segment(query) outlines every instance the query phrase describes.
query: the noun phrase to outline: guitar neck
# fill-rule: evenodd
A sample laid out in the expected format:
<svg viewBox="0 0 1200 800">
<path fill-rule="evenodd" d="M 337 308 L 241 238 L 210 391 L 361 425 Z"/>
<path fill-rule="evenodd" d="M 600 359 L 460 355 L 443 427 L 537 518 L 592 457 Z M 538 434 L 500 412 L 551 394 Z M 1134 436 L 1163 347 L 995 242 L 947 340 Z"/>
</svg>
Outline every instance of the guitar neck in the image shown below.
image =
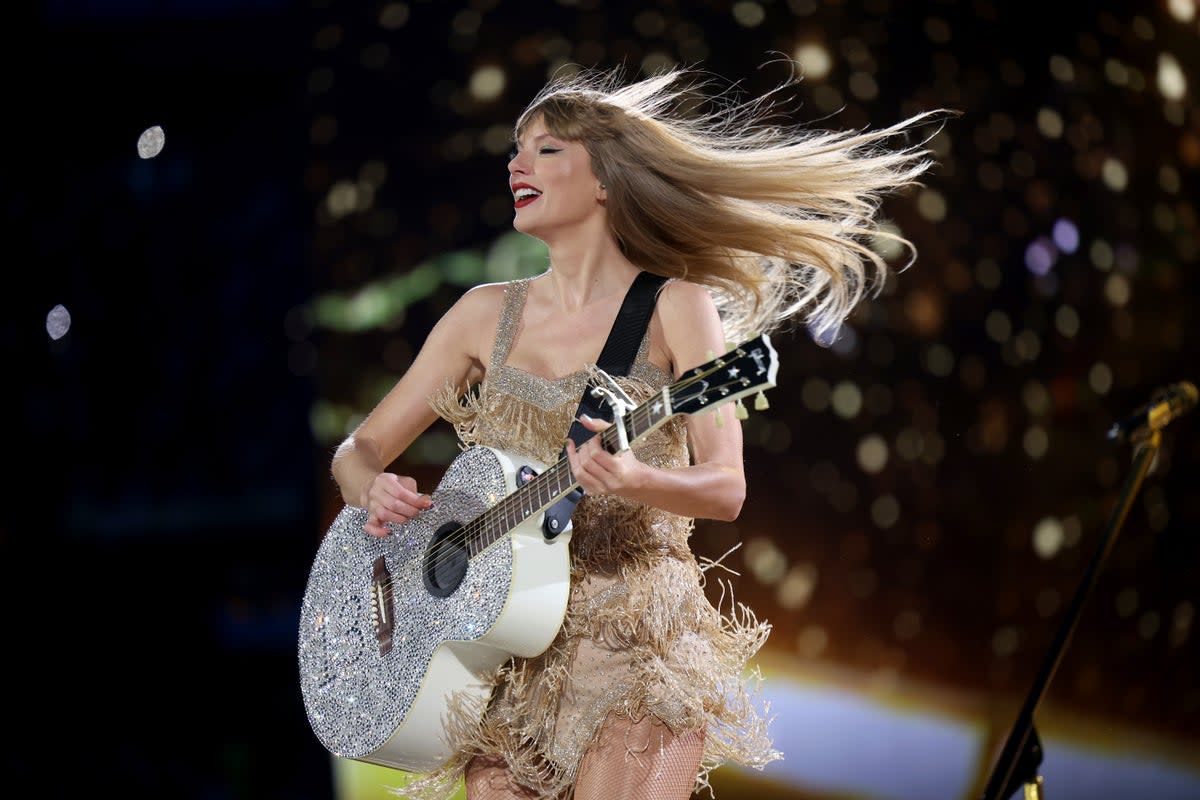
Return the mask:
<svg viewBox="0 0 1200 800">
<path fill-rule="evenodd" d="M 477 517 L 471 524 L 472 530 L 467 537 L 468 553 L 473 556 L 486 549 L 522 522 L 551 505 L 579 485 L 571 470 L 569 462 L 565 456 L 557 462 Z M 668 390 L 664 387 L 663 391 L 627 413 L 623 419 L 629 443 L 640 440 L 663 424 L 675 414 L 671 409 Z M 597 434 L 602 445 L 609 453 L 617 453 L 621 448 L 619 434 L 615 425 Z"/>
</svg>

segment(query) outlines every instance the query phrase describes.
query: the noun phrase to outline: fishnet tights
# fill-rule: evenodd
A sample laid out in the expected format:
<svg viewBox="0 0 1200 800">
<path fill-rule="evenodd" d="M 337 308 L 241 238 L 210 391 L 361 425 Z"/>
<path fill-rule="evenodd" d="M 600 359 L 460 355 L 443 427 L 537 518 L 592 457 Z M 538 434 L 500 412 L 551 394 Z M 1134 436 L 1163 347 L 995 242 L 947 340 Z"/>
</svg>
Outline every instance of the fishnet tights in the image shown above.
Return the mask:
<svg viewBox="0 0 1200 800">
<path fill-rule="evenodd" d="M 573 791 L 568 793 L 569 800 L 686 800 L 691 797 L 696 775 L 703 754 L 704 732 L 696 731 L 677 736 L 662 722 L 649 715 L 636 722 L 611 716 L 602 726 L 598 741 L 584 754 Z M 467 800 L 547 800 L 514 783 L 503 759 L 477 757 L 468 766 L 464 777 Z"/>
</svg>

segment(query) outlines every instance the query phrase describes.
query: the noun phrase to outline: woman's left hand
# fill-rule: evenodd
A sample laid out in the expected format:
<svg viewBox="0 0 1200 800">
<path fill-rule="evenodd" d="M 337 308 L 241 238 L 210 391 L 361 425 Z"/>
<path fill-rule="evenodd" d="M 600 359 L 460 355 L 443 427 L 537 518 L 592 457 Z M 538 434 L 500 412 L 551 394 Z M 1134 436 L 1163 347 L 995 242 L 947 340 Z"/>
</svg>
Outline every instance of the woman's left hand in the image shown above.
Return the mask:
<svg viewBox="0 0 1200 800">
<path fill-rule="evenodd" d="M 642 484 L 644 474 L 648 467 L 636 458 L 630 450 L 615 454 L 610 453 L 601 446 L 601 436 L 593 436 L 579 448 L 568 438 L 566 449 L 569 462 L 574 477 L 588 495 L 621 494 L 637 488 Z M 609 422 L 581 415 L 579 421 L 588 430 L 598 433 L 612 426 Z"/>
</svg>

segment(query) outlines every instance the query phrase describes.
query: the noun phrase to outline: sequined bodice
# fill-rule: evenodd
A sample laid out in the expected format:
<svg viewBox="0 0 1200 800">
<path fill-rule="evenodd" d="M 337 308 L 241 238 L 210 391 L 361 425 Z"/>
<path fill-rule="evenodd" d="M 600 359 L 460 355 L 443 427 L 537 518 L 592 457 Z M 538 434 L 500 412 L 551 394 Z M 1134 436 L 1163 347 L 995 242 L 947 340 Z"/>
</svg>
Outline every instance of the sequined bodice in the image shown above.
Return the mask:
<svg viewBox="0 0 1200 800">
<path fill-rule="evenodd" d="M 489 370 L 493 389 L 506 393 L 519 401 L 532 403 L 546 411 L 554 411 L 564 404 L 572 401 L 571 414 L 575 410 L 591 371 L 591 365 L 585 365 L 575 372 L 556 378 L 546 378 L 508 364 L 507 360 L 518 331 L 528 293 L 529 278 L 514 281 L 506 286 L 504 306 L 499 321 Z M 643 381 L 655 389 L 671 382 L 671 377 L 647 358 L 650 336 L 648 330 L 641 340 L 629 377 Z"/>
</svg>

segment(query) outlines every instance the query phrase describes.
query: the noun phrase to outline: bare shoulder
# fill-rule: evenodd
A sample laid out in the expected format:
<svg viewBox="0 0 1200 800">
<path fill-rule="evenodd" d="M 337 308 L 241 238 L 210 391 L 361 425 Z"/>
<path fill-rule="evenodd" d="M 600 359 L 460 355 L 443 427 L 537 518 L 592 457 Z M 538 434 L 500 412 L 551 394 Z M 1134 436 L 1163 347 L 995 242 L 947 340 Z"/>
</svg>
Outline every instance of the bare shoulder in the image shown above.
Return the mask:
<svg viewBox="0 0 1200 800">
<path fill-rule="evenodd" d="M 464 292 L 437 324 L 436 330 L 442 340 L 455 342 L 456 346 L 463 349 L 472 362 L 470 381 L 481 379 L 492 359 L 492 350 L 497 329 L 503 309 L 505 293 L 511 282 L 494 282 L 476 285 Z"/>
<path fill-rule="evenodd" d="M 717 308 L 709 289 L 703 285 L 682 280 L 673 280 L 664 285 L 657 303 L 665 346 L 673 374 L 678 376 L 685 370 L 702 363 L 710 358 L 710 353 L 724 351 L 724 340 L 721 322 Z"/>
<path fill-rule="evenodd" d="M 474 286 L 466 290 L 443 315 L 436 327 L 456 336 L 469 335 L 494 329 L 502 307 L 506 283 L 488 283 Z"/>
<path fill-rule="evenodd" d="M 661 309 L 664 325 L 674 328 L 678 326 L 694 326 L 700 318 L 708 318 L 717 316 L 716 307 L 709 289 L 703 285 L 683 280 L 671 280 L 664 285 L 659 295 L 658 304 Z"/>
<path fill-rule="evenodd" d="M 465 291 L 452 308 L 454 313 L 469 317 L 475 317 L 493 315 L 497 313 L 503 301 L 504 295 L 508 282 L 495 282 L 476 285 Z"/>
</svg>

